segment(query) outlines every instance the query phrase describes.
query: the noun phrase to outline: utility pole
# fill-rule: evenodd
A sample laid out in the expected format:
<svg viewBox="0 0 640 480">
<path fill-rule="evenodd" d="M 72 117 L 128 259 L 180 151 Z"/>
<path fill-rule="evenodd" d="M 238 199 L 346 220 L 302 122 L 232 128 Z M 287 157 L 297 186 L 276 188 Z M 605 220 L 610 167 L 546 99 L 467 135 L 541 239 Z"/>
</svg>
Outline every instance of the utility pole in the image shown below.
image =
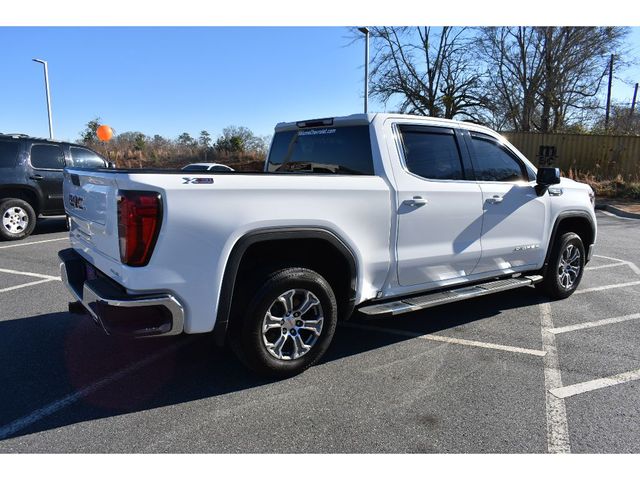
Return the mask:
<svg viewBox="0 0 640 480">
<path fill-rule="evenodd" d="M 609 70 L 609 78 L 608 82 L 607 101 L 606 106 L 605 127 L 605 131 L 608 130 L 610 114 L 611 94 L 613 71 L 614 54 L 611 55 Z"/>
<path fill-rule="evenodd" d="M 638 90 L 638 83 L 636 83 L 635 86 L 630 112 L 630 118 L 634 117 L 633 116 L 636 103 L 637 96 Z"/>
<path fill-rule="evenodd" d="M 369 29 L 366 27 L 361 27 L 357 29 L 362 33 L 365 34 L 365 68 L 364 91 L 364 113 L 368 113 L 368 101 L 369 79 Z"/>
<path fill-rule="evenodd" d="M 50 139 L 53 139 L 53 134 L 52 117 L 50 97 L 49 79 L 48 74 L 48 65 L 47 61 L 42 60 L 33 58 L 32 61 L 43 64 L 44 68 L 45 85 L 46 93 L 47 106 L 49 126 L 49 135 Z"/>
</svg>

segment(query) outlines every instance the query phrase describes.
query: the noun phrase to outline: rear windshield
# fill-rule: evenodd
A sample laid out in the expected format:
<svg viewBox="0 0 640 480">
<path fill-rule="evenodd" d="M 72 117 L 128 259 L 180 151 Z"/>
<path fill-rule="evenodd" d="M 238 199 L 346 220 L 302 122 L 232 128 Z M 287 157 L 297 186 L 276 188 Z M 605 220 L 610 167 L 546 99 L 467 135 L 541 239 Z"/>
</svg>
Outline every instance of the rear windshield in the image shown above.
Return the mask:
<svg viewBox="0 0 640 480">
<path fill-rule="evenodd" d="M 374 175 L 369 129 L 368 125 L 361 126 L 353 126 L 305 129 L 279 132 L 275 134 L 267 163 L 267 172 L 289 172 L 339 174 Z"/>
</svg>

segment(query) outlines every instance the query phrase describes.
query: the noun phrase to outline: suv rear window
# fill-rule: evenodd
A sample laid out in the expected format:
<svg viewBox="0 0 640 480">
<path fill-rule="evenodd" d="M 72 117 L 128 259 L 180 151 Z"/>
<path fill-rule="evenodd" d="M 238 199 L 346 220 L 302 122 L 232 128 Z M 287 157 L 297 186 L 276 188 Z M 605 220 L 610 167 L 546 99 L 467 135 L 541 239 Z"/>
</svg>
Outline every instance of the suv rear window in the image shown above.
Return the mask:
<svg viewBox="0 0 640 480">
<path fill-rule="evenodd" d="M 287 172 L 370 175 L 374 174 L 370 137 L 368 124 L 363 126 L 323 127 L 279 132 L 275 134 L 270 151 L 267 166 L 267 172 Z"/>
<path fill-rule="evenodd" d="M 37 169 L 63 169 L 65 166 L 65 160 L 62 148 L 56 145 L 38 144 L 31 147 L 31 165 Z"/>
<path fill-rule="evenodd" d="M 11 168 L 15 167 L 18 153 L 19 149 L 19 143 L 15 141 L 0 140 L 0 168 Z"/>
</svg>

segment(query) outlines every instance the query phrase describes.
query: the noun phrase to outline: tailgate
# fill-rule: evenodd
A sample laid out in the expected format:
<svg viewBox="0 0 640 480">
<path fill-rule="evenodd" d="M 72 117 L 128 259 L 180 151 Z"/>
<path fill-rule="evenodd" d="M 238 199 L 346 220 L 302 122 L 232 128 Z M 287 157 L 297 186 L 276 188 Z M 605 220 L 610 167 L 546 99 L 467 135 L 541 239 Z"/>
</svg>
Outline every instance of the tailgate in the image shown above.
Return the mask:
<svg viewBox="0 0 640 480">
<path fill-rule="evenodd" d="M 118 262 L 120 261 L 117 212 L 117 190 L 116 175 L 110 172 L 69 169 L 65 171 L 63 189 L 65 211 L 70 218 L 70 239 L 73 246 L 80 249 L 91 256 L 96 253 L 100 254 Z"/>
</svg>

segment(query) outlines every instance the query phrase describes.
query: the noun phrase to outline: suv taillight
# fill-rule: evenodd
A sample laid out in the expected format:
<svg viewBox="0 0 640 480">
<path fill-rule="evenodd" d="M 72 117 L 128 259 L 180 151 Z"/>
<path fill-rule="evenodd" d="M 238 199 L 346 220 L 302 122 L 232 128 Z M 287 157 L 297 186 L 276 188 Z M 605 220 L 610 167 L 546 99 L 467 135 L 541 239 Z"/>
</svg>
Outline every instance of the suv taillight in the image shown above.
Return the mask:
<svg viewBox="0 0 640 480">
<path fill-rule="evenodd" d="M 149 261 L 159 233 L 162 217 L 162 206 L 160 193 L 145 191 L 126 191 L 120 190 L 118 197 L 118 230 L 121 261 L 125 264 L 131 266 L 145 266 Z"/>
</svg>

